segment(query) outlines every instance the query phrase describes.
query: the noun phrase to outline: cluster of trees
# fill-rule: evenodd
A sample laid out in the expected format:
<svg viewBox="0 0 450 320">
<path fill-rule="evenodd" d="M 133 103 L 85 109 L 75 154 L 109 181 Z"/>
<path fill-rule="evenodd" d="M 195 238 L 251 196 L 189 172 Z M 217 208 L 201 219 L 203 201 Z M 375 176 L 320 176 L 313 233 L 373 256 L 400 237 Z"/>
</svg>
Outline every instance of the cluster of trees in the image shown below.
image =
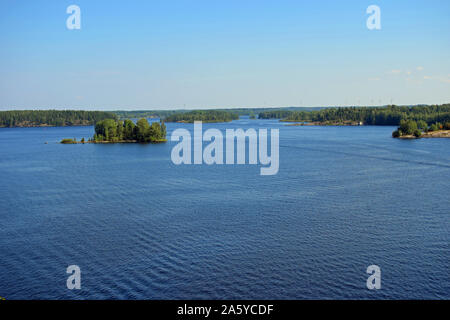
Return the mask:
<svg viewBox="0 0 450 320">
<path fill-rule="evenodd" d="M 290 117 L 291 117 L 294 112 L 295 111 L 287 110 L 280 109 L 278 110 L 266 111 L 259 113 L 259 118 L 262 119 L 284 119 Z"/>
<path fill-rule="evenodd" d="M 115 114 L 110 112 L 92 111 L 64 110 L 27 110 L 23 111 L 0 111 L 0 127 L 24 127 L 47 126 L 63 126 L 86 125 L 92 125 L 99 121 L 110 118 L 113 119 L 118 119 Z"/>
<path fill-rule="evenodd" d="M 354 107 L 328 108 L 320 110 L 310 111 L 285 111 L 281 110 L 264 112 L 259 115 L 260 118 L 279 118 L 288 121 L 334 122 L 347 122 L 345 121 L 361 122 L 367 125 L 399 125 L 401 120 L 405 120 L 424 121 L 429 124 L 437 122 L 445 123 L 444 122 L 450 121 L 450 104 L 442 105 L 418 106 L 409 107 L 405 106 L 369 107 Z"/>
<path fill-rule="evenodd" d="M 325 107 L 285 107 L 281 109 L 279 108 L 244 108 L 222 109 L 215 109 L 218 111 L 231 111 L 239 116 L 246 115 L 251 116 L 251 114 L 259 114 L 272 111 L 276 111 L 277 112 L 281 110 L 284 111 L 298 111 L 303 110 L 310 111 L 323 109 Z"/>
<path fill-rule="evenodd" d="M 437 122 L 429 125 L 423 120 L 416 121 L 412 120 L 401 120 L 400 125 L 397 130 L 392 133 L 392 137 L 397 138 L 403 136 L 409 136 L 413 135 L 416 137 L 422 136 L 423 132 L 437 131 L 442 130 L 450 130 L 450 121 L 443 124 Z"/>
<path fill-rule="evenodd" d="M 126 119 L 151 118 L 159 118 L 163 119 L 176 114 L 181 114 L 190 112 L 190 110 L 182 109 L 176 110 L 147 110 L 125 111 L 112 111 L 122 120 Z M 256 119 L 256 114 L 265 113 L 267 112 L 267 117 L 271 116 L 270 111 L 279 111 L 279 108 L 234 108 L 232 109 L 214 109 L 217 111 L 231 112 L 239 116 L 246 115 L 252 116 L 254 113 Z M 282 109 L 284 112 L 289 111 L 288 113 L 301 110 L 306 111 L 311 111 L 323 109 L 325 107 L 287 107 Z M 287 116 L 286 112 L 283 118 Z"/>
<path fill-rule="evenodd" d="M 92 141 L 97 142 L 107 141 L 112 142 L 132 141 L 141 142 L 166 142 L 166 127 L 164 122 L 154 122 L 150 125 L 147 119 L 143 118 L 138 120 L 136 124 L 131 120 L 119 121 L 112 119 L 108 119 L 100 121 L 95 125 L 95 134 Z"/>
<path fill-rule="evenodd" d="M 114 112 L 121 120 L 128 119 L 153 118 L 164 118 L 176 113 L 180 113 L 187 112 L 187 110 L 138 110 L 136 111 L 114 111 Z"/>
<path fill-rule="evenodd" d="M 227 111 L 211 110 L 195 110 L 190 112 L 182 113 L 177 113 L 167 117 L 165 119 L 166 122 L 192 122 L 196 121 L 209 122 L 228 122 L 234 120 L 236 120 L 240 117 L 235 113 Z"/>
</svg>

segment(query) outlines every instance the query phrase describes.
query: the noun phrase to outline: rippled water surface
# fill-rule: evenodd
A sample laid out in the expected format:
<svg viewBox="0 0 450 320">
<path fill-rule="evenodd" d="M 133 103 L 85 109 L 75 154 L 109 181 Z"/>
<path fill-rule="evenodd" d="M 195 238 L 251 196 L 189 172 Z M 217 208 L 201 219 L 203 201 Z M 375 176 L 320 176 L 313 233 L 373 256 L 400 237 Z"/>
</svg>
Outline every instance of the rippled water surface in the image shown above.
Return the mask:
<svg viewBox="0 0 450 320">
<path fill-rule="evenodd" d="M 175 166 L 169 158 L 174 143 L 154 145 L 128 144 L 106 145 L 63 145 L 56 143 L 63 138 L 93 136 L 93 127 L 0 129 L 0 296 L 9 299 L 273 299 L 357 298 L 394 299 L 450 298 L 450 139 L 395 140 L 390 137 L 393 127 L 288 127 L 276 121 L 244 119 L 225 124 L 204 124 L 204 128 L 280 128 L 280 170 L 276 176 L 260 176 L 258 166 L 205 166 Z M 82 290 L 72 292 L 66 288 L 66 267 L 73 264 L 81 266 Z M 370 291 L 366 288 L 366 267 L 373 264 L 379 265 L 382 272 L 382 290 Z M 193 130 L 192 124 L 168 124 L 169 133 L 178 126 Z"/>
</svg>

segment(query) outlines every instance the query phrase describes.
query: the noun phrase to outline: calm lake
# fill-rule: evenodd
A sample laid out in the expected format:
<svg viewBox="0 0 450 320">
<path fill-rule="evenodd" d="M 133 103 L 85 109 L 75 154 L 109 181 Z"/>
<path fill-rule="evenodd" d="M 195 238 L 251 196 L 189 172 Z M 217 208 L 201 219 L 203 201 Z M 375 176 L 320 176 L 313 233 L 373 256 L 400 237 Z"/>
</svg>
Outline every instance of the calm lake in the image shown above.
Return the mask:
<svg viewBox="0 0 450 320">
<path fill-rule="evenodd" d="M 94 133 L 94 127 L 27 128 L 0 128 L 0 296 L 7 299 L 347 299 L 450 299 L 450 139 L 397 140 L 390 137 L 394 127 L 288 127 L 275 120 L 256 120 L 242 119 L 231 123 L 203 124 L 203 129 L 280 128 L 280 167 L 277 175 L 261 177 L 259 165 L 173 165 L 170 156 L 174 143 L 159 144 L 63 145 L 57 143 L 63 138 L 90 138 Z M 374 264 L 381 268 L 382 286 L 381 290 L 368 290 L 366 268 Z M 66 267 L 77 264 L 81 269 L 81 290 L 68 290 Z M 181 127 L 192 131 L 194 125 L 168 123 L 168 139 L 173 130 Z"/>
</svg>

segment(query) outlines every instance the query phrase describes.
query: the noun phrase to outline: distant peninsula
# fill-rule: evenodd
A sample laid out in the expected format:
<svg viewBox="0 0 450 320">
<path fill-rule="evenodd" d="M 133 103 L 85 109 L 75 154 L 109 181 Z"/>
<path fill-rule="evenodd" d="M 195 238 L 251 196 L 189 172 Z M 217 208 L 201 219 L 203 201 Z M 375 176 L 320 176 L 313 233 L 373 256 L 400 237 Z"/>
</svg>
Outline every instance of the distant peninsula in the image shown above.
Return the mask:
<svg viewBox="0 0 450 320">
<path fill-rule="evenodd" d="M 239 119 L 239 115 L 235 113 L 230 111 L 210 110 L 195 110 L 189 112 L 172 114 L 165 118 L 166 122 L 193 123 L 195 121 L 201 121 L 205 123 L 230 122 L 230 121 Z"/>
<path fill-rule="evenodd" d="M 362 122 L 352 121 L 327 121 L 319 122 L 321 121 L 309 122 L 301 122 L 284 120 L 280 120 L 280 121 L 285 122 L 294 122 L 286 124 L 286 126 L 361 126 L 365 124 L 361 121 Z"/>
<path fill-rule="evenodd" d="M 423 121 L 429 124 L 450 122 L 450 104 L 445 104 L 441 105 L 397 106 L 393 105 L 382 107 L 336 107 L 310 111 L 272 110 L 259 113 L 259 119 L 279 119 L 283 122 L 291 122 L 298 126 L 307 125 L 315 125 L 322 126 L 327 125 L 344 126 L 371 125 L 398 126 L 402 120 Z"/>
<path fill-rule="evenodd" d="M 84 138 L 79 142 L 75 139 L 65 139 L 61 140 L 61 144 L 94 143 L 162 143 L 167 141 L 166 136 L 166 127 L 164 122 L 154 122 L 150 125 L 147 119 L 143 118 L 138 120 L 136 124 L 131 120 L 119 121 L 112 119 L 108 119 L 100 121 L 95 125 L 95 133 L 93 137 L 86 142 Z"/>
</svg>

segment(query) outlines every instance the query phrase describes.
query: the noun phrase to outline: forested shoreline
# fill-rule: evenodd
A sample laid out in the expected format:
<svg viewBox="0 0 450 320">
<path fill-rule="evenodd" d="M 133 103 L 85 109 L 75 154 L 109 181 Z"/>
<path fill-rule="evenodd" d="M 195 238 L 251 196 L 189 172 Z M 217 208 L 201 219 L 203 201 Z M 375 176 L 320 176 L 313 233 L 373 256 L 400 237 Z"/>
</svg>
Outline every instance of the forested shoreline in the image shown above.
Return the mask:
<svg viewBox="0 0 450 320">
<path fill-rule="evenodd" d="M 357 125 L 361 124 L 366 125 L 383 125 L 398 126 L 401 120 L 424 121 L 430 125 L 434 123 L 445 123 L 450 121 L 450 104 L 442 105 L 418 106 L 409 107 L 405 106 L 369 107 L 351 107 L 329 108 L 316 111 L 289 111 L 279 110 L 261 113 L 259 117 L 263 119 L 280 119 L 287 122 L 310 122 L 320 125 L 327 125 L 352 124 Z"/>
<path fill-rule="evenodd" d="M 172 110 L 132 110 L 128 111 L 124 110 L 112 111 L 114 113 L 118 115 L 120 120 L 128 119 L 149 118 L 159 118 L 163 119 L 175 114 L 179 114 L 192 112 L 194 110 L 182 109 L 174 109 Z M 253 115 L 260 114 L 265 112 L 276 111 L 280 110 L 280 108 L 268 107 L 261 108 L 220 108 L 216 109 L 202 110 L 203 111 L 218 111 L 231 112 L 239 116 L 243 116 L 247 115 L 251 117 Z M 283 107 L 282 110 L 287 111 L 311 111 L 320 110 L 328 107 Z"/>
<path fill-rule="evenodd" d="M 441 105 L 413 106 L 359 107 L 346 107 L 315 109 L 307 109 L 300 111 L 296 109 L 286 108 L 267 110 L 259 113 L 259 119 L 279 119 L 285 122 L 313 125 L 382 125 L 399 126 L 402 120 L 423 121 L 430 126 L 434 123 L 446 123 L 450 121 L 450 103 Z M 239 115 L 247 111 L 251 118 L 255 118 L 255 114 L 249 109 L 217 109 L 215 110 L 195 110 L 191 111 L 183 110 L 176 111 L 140 112 L 117 111 L 113 112 L 97 111 L 62 110 L 36 110 L 0 111 L 0 127 L 29 127 L 52 126 L 69 126 L 94 125 L 98 122 L 108 119 L 117 121 L 125 116 L 133 116 L 142 115 L 143 118 L 160 116 L 165 122 L 185 122 L 190 123 L 195 121 L 210 122 L 228 122 L 239 119 Z"/>
<path fill-rule="evenodd" d="M 0 111 L 0 127 L 32 127 L 55 126 L 82 126 L 93 125 L 99 121 L 107 119 L 118 119 L 117 115 L 111 112 L 97 111 L 60 110 L 20 110 L 16 111 Z"/>
<path fill-rule="evenodd" d="M 165 122 L 184 122 L 191 123 L 195 121 L 201 121 L 206 123 L 219 122 L 228 122 L 239 119 L 239 115 L 230 111 L 208 110 L 195 110 L 189 112 L 183 113 L 179 113 L 171 115 L 165 118 Z"/>
</svg>

